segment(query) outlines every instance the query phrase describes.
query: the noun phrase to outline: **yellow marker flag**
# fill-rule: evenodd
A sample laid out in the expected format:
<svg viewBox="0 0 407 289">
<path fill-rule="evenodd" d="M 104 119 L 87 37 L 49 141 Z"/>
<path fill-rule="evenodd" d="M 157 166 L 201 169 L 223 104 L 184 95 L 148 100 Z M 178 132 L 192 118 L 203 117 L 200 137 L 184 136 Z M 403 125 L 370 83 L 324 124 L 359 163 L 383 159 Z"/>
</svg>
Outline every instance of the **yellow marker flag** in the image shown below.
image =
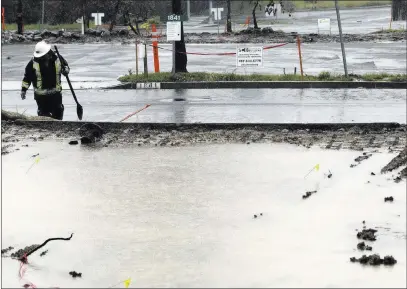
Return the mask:
<svg viewBox="0 0 407 289">
<path fill-rule="evenodd" d="M 128 279 L 124 281 L 125 288 L 128 288 L 130 284 L 131 280 L 131 278 Z"/>
<path fill-rule="evenodd" d="M 35 160 L 35 164 L 36 162 L 38 165 L 40 158 L 38 156 Z"/>
<path fill-rule="evenodd" d="M 317 171 L 319 171 L 319 164 L 318 164 L 314 167 L 316 170 Z"/>
</svg>

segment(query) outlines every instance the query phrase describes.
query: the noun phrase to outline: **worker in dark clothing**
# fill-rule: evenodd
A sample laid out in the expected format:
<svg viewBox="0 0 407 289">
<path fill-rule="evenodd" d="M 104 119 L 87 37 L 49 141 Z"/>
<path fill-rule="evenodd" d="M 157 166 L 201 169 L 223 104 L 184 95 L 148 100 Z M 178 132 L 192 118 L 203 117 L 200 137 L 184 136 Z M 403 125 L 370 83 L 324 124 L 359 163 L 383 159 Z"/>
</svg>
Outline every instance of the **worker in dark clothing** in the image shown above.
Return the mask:
<svg viewBox="0 0 407 289">
<path fill-rule="evenodd" d="M 40 41 L 35 47 L 34 56 L 27 65 L 22 83 L 21 97 L 24 101 L 26 97 L 26 93 L 32 82 L 34 89 L 34 99 L 36 100 L 38 108 L 37 112 L 38 116 L 45 116 L 60 120 L 63 120 L 64 107 L 62 101 L 62 97 L 61 74 L 68 75 L 70 69 L 66 60 L 61 57 L 63 63 L 61 64 L 57 55 L 51 50 L 51 46 L 44 41 Z"/>
</svg>

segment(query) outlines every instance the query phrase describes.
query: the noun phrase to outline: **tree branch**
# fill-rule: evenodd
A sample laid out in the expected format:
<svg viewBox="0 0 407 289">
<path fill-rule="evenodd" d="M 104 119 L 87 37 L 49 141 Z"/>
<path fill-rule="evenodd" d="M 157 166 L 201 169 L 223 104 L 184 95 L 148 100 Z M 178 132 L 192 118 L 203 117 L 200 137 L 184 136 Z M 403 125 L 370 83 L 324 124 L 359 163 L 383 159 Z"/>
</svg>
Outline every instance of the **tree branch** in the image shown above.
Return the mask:
<svg viewBox="0 0 407 289">
<path fill-rule="evenodd" d="M 39 246 L 27 253 L 22 257 L 21 256 L 19 260 L 25 262 L 27 261 L 27 257 L 35 252 L 46 245 L 48 242 L 56 240 L 63 240 L 68 241 L 72 239 L 73 234 L 73 232 L 69 238 L 50 238 L 45 241 Z"/>
</svg>

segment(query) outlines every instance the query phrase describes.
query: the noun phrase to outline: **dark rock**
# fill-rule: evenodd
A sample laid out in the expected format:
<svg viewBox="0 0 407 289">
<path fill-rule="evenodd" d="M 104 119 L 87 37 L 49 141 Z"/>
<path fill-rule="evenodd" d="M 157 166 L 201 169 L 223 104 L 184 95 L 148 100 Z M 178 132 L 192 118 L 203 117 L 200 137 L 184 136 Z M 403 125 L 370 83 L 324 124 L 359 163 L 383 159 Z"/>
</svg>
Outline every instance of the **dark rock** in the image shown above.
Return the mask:
<svg viewBox="0 0 407 289">
<path fill-rule="evenodd" d="M 383 260 L 383 264 L 386 265 L 393 265 L 397 263 L 397 260 L 392 256 L 385 256 Z"/>
<path fill-rule="evenodd" d="M 371 241 L 375 241 L 376 239 L 375 233 L 378 231 L 374 229 L 363 229 L 362 232 L 358 232 L 357 234 L 357 238 L 360 239 Z"/>
<path fill-rule="evenodd" d="M 373 172 L 370 173 L 372 174 L 370 175 L 375 176 L 375 173 Z"/>
<path fill-rule="evenodd" d="M 398 176 L 394 179 L 395 183 L 398 183 L 402 180 L 400 176 Z"/>
<path fill-rule="evenodd" d="M 73 140 L 68 143 L 71 145 L 77 145 L 78 143 L 78 141 L 77 140 Z"/>
<path fill-rule="evenodd" d="M 81 136 L 80 142 L 81 140 L 81 144 L 90 144 L 95 142 L 94 138 L 90 138 L 86 136 L 82 137 Z"/>
<path fill-rule="evenodd" d="M 34 158 L 40 155 L 38 154 L 40 153 L 38 153 L 33 155 L 30 157 Z"/>
<path fill-rule="evenodd" d="M 388 197 L 385 197 L 384 201 L 387 202 L 393 202 L 393 200 L 394 200 L 392 196 Z"/>
<path fill-rule="evenodd" d="M 363 220 L 362 223 L 365 224 L 365 220 Z"/>
<path fill-rule="evenodd" d="M 48 250 L 43 251 L 40 255 L 41 257 L 46 255 L 48 252 Z"/>
<path fill-rule="evenodd" d="M 352 164 L 351 163 L 350 168 L 356 167 L 358 165 L 354 164 Z"/>
<path fill-rule="evenodd" d="M 107 30 L 103 30 L 101 36 L 103 38 L 109 38 L 111 35 L 111 33 Z"/>
<path fill-rule="evenodd" d="M 357 248 L 360 250 L 365 250 L 366 245 L 365 244 L 364 242 L 361 242 L 357 244 Z"/>
<path fill-rule="evenodd" d="M 76 33 L 72 33 L 71 38 L 74 39 L 79 39 L 83 37 L 81 35 Z"/>
<path fill-rule="evenodd" d="M 378 265 L 383 264 L 383 259 L 381 259 L 379 255 L 375 254 L 374 255 L 370 255 L 368 258 L 368 261 L 369 265 L 377 266 Z"/>
<path fill-rule="evenodd" d="M 257 218 L 257 215 L 255 213 L 254 218 Z"/>
<path fill-rule="evenodd" d="M 82 273 L 81 273 L 74 271 L 69 272 L 69 274 L 74 278 L 78 277 L 82 277 Z"/>
<path fill-rule="evenodd" d="M 264 27 L 266 28 L 262 28 L 261 31 L 263 34 L 269 34 L 274 33 L 274 30 L 270 27 Z"/>
<path fill-rule="evenodd" d="M 367 245 L 365 248 L 365 250 L 370 251 L 372 251 L 372 247 Z"/>
</svg>

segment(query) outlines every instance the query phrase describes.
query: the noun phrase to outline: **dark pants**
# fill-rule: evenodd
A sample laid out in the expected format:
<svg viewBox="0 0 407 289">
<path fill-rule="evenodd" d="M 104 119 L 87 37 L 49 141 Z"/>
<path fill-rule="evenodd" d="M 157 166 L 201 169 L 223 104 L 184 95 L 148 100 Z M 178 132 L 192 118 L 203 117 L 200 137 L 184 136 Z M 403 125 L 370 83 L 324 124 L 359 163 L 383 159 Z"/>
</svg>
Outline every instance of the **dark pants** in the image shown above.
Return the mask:
<svg viewBox="0 0 407 289">
<path fill-rule="evenodd" d="M 62 103 L 62 94 L 60 93 L 55 93 L 57 94 L 47 95 L 35 95 L 35 99 L 37 103 L 38 108 L 37 111 L 38 116 L 45 116 L 60 120 L 62 120 L 63 119 L 64 107 Z"/>
</svg>

